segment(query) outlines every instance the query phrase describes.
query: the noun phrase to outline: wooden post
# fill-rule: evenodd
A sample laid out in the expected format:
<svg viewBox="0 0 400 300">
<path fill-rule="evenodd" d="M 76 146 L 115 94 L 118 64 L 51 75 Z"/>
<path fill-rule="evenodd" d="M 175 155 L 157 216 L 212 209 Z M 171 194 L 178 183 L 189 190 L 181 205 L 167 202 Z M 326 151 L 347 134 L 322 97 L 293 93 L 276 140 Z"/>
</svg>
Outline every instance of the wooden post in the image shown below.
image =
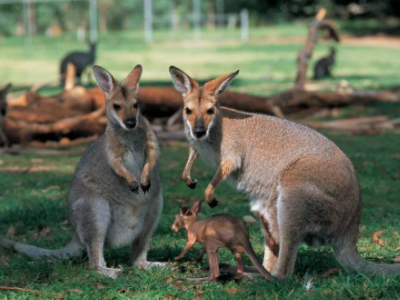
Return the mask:
<svg viewBox="0 0 400 300">
<path fill-rule="evenodd" d="M 152 4 L 152 0 L 144 0 L 144 16 L 145 38 L 146 42 L 150 44 L 151 43 L 153 42 L 153 23 Z"/>
<path fill-rule="evenodd" d="M 224 23 L 224 0 L 217 0 L 216 3 L 216 22 L 218 27 L 223 27 Z"/>
<path fill-rule="evenodd" d="M 194 36 L 194 40 L 196 40 L 196 41 L 200 39 L 200 35 L 201 17 L 201 5 L 200 0 L 193 0 L 193 18 Z"/>
<path fill-rule="evenodd" d="M 29 0 L 25 0 L 23 4 L 24 10 L 23 14 L 24 16 L 24 29 L 26 41 L 29 42 L 30 40 L 31 35 L 31 31 L 30 24 L 31 26 L 30 17 L 31 16 L 30 9 L 31 9 Z"/>
<path fill-rule="evenodd" d="M 245 41 L 248 41 L 249 39 L 249 13 L 247 9 L 242 9 L 240 13 L 241 34 L 241 39 Z"/>
<path fill-rule="evenodd" d="M 93 43 L 97 43 L 98 39 L 98 21 L 97 16 L 98 18 L 97 11 L 97 0 L 89 0 L 89 10 L 90 30 L 90 41 Z"/>
</svg>

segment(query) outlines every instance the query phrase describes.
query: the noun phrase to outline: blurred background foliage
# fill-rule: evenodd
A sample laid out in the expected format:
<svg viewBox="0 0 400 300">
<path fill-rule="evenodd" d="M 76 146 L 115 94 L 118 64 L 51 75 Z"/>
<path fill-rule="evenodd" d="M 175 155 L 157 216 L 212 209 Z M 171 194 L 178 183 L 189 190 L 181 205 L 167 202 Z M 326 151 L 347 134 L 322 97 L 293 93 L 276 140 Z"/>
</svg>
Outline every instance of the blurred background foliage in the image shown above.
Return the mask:
<svg viewBox="0 0 400 300">
<path fill-rule="evenodd" d="M 348 30 L 353 30 L 355 34 L 376 33 L 383 31 L 387 33 L 400 33 L 400 26 L 397 19 L 400 15 L 400 0 L 394 0 L 267 0 L 202 0 L 201 4 L 202 22 L 206 23 L 215 14 L 218 2 L 223 2 L 223 14 L 237 13 L 244 9 L 249 11 L 251 24 L 255 26 L 285 22 L 289 20 L 300 19 L 312 17 L 321 6 L 328 9 L 330 18 L 346 20 L 363 19 L 374 19 L 381 24 L 370 28 L 364 26 L 364 21 L 362 28 L 352 25 Z M 33 23 L 32 33 L 45 33 L 52 34 L 51 30 L 55 28 L 63 32 L 70 32 L 81 28 L 88 29 L 88 3 L 84 1 L 70 1 L 72 2 L 48 3 L 31 3 L 32 12 L 31 19 Z M 98 0 L 99 21 L 100 31 L 104 33 L 111 30 L 141 29 L 143 25 L 143 0 Z M 192 1 L 184 0 L 158 0 L 153 2 L 154 20 L 155 26 L 164 28 L 166 24 L 170 24 L 171 14 L 178 16 L 181 20 L 180 26 L 189 28 L 193 7 Z M 24 35 L 24 23 L 23 4 L 5 4 L 0 6 L 0 36 Z"/>
</svg>

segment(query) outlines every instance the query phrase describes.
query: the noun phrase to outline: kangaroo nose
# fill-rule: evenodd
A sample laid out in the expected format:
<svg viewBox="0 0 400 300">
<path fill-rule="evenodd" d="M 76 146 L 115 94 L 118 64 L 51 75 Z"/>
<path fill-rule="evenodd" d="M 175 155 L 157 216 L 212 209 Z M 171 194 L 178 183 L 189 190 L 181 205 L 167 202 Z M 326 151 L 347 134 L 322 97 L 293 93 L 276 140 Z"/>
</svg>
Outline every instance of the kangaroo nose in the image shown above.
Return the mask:
<svg viewBox="0 0 400 300">
<path fill-rule="evenodd" d="M 195 127 L 194 130 L 194 134 L 197 138 L 201 138 L 202 137 L 206 134 L 206 131 L 204 127 Z"/>
<path fill-rule="evenodd" d="M 128 118 L 127 120 L 126 118 L 125 124 L 129 129 L 133 129 L 136 125 L 136 118 Z"/>
</svg>

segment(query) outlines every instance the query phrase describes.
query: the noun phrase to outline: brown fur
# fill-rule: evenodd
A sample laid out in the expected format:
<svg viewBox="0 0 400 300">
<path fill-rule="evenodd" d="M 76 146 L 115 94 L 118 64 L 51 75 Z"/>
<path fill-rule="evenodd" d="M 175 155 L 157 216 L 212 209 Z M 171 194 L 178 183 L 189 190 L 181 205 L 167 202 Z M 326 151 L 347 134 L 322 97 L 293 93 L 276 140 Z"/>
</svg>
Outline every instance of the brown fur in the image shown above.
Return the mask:
<svg viewBox="0 0 400 300">
<path fill-rule="evenodd" d="M 217 253 L 219 248 L 226 247 L 234 254 L 238 264 L 237 273 L 241 274 L 244 273 L 244 265 L 241 254 L 246 253 L 260 274 L 267 280 L 271 280 L 271 276 L 262 266 L 258 261 L 256 257 L 253 249 L 249 240 L 249 235 L 245 223 L 229 215 L 215 215 L 203 220 L 197 221 L 197 217 L 201 207 L 201 202 L 198 201 L 193 204 L 192 210 L 188 207 L 181 207 L 180 213 L 176 215 L 172 228 L 173 231 L 178 232 L 183 229 L 187 231 L 188 239 L 187 243 L 183 251 L 174 259 L 181 260 L 185 255 L 194 245 L 197 242 L 204 244 L 204 249 L 208 256 L 211 273 L 207 280 L 214 280 L 218 278 L 220 274 L 219 269 Z M 200 255 L 198 259 L 201 259 L 204 254 L 204 250 Z"/>
<path fill-rule="evenodd" d="M 183 174 L 186 183 L 196 181 L 190 178 L 190 170 L 196 157 L 201 157 L 217 172 L 204 193 L 209 206 L 214 206 L 218 203 L 214 196 L 217 185 L 226 179 L 229 183 L 248 194 L 252 210 L 260 216 L 266 242 L 263 266 L 278 278 L 286 278 L 293 273 L 298 248 L 303 241 L 312 246 L 330 245 L 334 248 L 336 257 L 343 266 L 371 275 L 388 275 L 400 273 L 400 265 L 376 264 L 367 261 L 360 256 L 356 247 L 361 210 L 361 199 L 359 186 L 353 166 L 344 153 L 331 141 L 317 132 L 303 125 L 274 117 L 243 112 L 221 107 L 218 103 L 218 95 L 223 91 L 238 72 L 225 75 L 210 82 L 201 87 L 193 83 L 193 79 L 181 70 L 171 66 L 170 70 L 176 89 L 182 93 L 185 107 L 191 104 L 196 117 L 203 126 L 201 135 L 196 134 L 192 122 L 185 111 L 183 115 L 186 133 L 192 151 Z M 213 104 L 215 109 L 210 121 L 203 108 Z M 201 122 L 202 118 L 208 121 Z"/>
</svg>

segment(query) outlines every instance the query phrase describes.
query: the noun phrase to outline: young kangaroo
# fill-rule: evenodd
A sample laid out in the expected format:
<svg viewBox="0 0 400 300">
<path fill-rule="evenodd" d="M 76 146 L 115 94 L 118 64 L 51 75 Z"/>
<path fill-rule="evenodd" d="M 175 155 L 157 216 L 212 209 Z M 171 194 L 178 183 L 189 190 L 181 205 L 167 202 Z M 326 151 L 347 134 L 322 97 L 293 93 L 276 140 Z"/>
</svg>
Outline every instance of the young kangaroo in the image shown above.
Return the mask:
<svg viewBox="0 0 400 300">
<path fill-rule="evenodd" d="M 251 209 L 259 215 L 265 229 L 266 245 L 263 266 L 278 278 L 286 278 L 293 273 L 298 247 L 304 241 L 312 246 L 329 245 L 333 246 L 337 260 L 345 267 L 369 274 L 387 275 L 400 273 L 400 265 L 378 264 L 367 261 L 359 255 L 356 245 L 361 211 L 361 199 L 359 186 L 352 163 L 335 144 L 319 133 L 307 127 L 290 121 L 269 116 L 247 113 L 221 107 L 218 102 L 218 96 L 237 75 L 238 71 L 208 82 L 202 87 L 184 72 L 174 67 L 169 67 L 176 89 L 183 94 L 184 104 L 183 116 L 187 138 L 191 147 L 188 161 L 183 172 L 183 179 L 192 188 L 196 183 L 190 176 L 190 171 L 195 160 L 200 156 L 217 171 L 205 192 L 206 199 L 210 206 L 218 205 L 214 195 L 217 186 L 226 179 L 233 185 L 249 195 Z M 269 242 L 269 235 L 277 244 Z"/>
<path fill-rule="evenodd" d="M 173 232 L 178 232 L 184 229 L 187 231 L 188 239 L 186 246 L 180 255 L 174 259 L 181 260 L 185 255 L 194 245 L 197 242 L 204 244 L 204 250 L 199 257 L 200 260 L 206 251 L 209 261 L 209 265 L 211 273 L 207 280 L 215 280 L 220 276 L 217 253 L 219 248 L 226 247 L 234 254 L 238 264 L 237 273 L 242 275 L 245 270 L 241 254 L 246 253 L 260 274 L 267 280 L 271 280 L 271 276 L 258 261 L 249 240 L 249 234 L 244 222 L 229 215 L 220 214 L 212 216 L 203 220 L 197 221 L 197 217 L 201 207 L 201 201 L 195 201 L 191 209 L 185 205 L 180 208 L 180 213 L 176 215 L 172 228 Z"/>
<path fill-rule="evenodd" d="M 8 147 L 10 145 L 7 137 L 2 130 L 1 126 L 2 126 L 3 121 L 6 116 L 8 111 L 7 100 L 7 95 L 11 87 L 10 83 L 0 90 L 0 145 L 5 145 L 3 146 Z"/>
<path fill-rule="evenodd" d="M 329 56 L 325 57 L 322 58 L 317 61 L 314 67 L 314 74 L 313 79 L 320 79 L 331 76 L 331 70 L 335 62 L 335 58 L 336 52 L 335 48 L 331 47 Z"/>
<path fill-rule="evenodd" d="M 68 210 L 70 223 L 74 232 L 73 240 L 65 248 L 58 250 L 48 250 L 3 239 L 0 239 L 0 246 L 7 247 L 36 259 L 45 258 L 63 259 L 78 255 L 86 249 L 89 259 L 89 267 L 103 274 L 113 278 L 117 277 L 122 271 L 118 269 L 107 268 L 103 253 L 103 246 L 118 247 L 132 244 L 131 263 L 139 267 L 146 268 L 152 265 L 147 262 L 147 254 L 149 242 L 158 221 L 163 202 L 159 172 L 158 158 L 159 150 L 156 138 L 147 121 L 140 113 L 136 97 L 143 68 L 138 64 L 120 85 L 109 72 L 97 65 L 92 68 L 99 87 L 103 90 L 106 96 L 106 110 L 108 121 L 106 132 L 86 150 L 76 168 L 71 188 L 68 197 Z"/>
</svg>

